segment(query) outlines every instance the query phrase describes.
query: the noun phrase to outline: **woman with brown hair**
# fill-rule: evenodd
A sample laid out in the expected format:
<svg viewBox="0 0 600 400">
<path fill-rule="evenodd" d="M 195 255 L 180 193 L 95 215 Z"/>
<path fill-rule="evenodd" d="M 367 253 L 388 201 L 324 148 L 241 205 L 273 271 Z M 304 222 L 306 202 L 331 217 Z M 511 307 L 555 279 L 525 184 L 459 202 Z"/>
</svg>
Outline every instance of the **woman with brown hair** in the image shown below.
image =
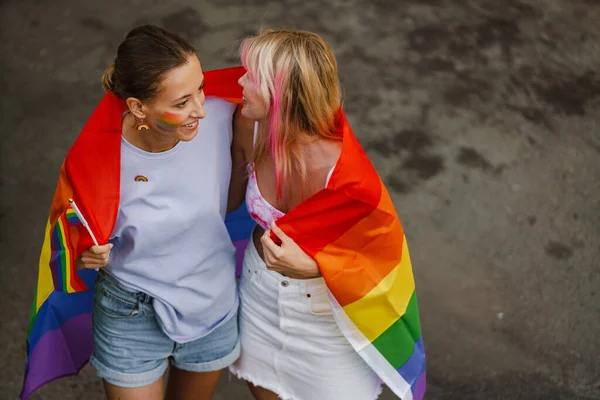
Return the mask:
<svg viewBox="0 0 600 400">
<path fill-rule="evenodd" d="M 224 222 L 231 169 L 232 119 L 236 106 L 221 98 L 205 96 L 205 90 L 215 83 L 207 79 L 194 48 L 183 39 L 159 27 L 146 25 L 133 29 L 119 46 L 114 63 L 104 74 L 103 85 L 107 92 L 67 156 L 65 177 L 61 176 L 56 200 L 69 190 L 101 243 L 82 252 L 76 261 L 79 268 L 100 269 L 95 283 L 92 319 L 93 351 L 91 362 L 102 379 L 108 399 L 162 399 L 165 393 L 163 376 L 170 364 L 169 383 L 166 391 L 168 399 L 211 399 L 222 369 L 236 361 L 240 351 L 237 320 L 238 302 L 235 275 L 235 251 Z M 67 250 L 80 249 L 87 234 L 83 231 Z"/>
</svg>

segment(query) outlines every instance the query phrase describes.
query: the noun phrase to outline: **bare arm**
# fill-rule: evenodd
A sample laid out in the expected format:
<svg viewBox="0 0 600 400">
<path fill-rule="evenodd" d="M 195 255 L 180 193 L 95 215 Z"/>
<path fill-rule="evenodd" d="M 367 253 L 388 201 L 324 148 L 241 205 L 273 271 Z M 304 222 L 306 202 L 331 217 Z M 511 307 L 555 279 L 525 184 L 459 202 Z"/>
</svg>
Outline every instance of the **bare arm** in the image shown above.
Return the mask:
<svg viewBox="0 0 600 400">
<path fill-rule="evenodd" d="M 241 115 L 241 108 L 239 105 L 234 114 L 233 121 L 233 138 L 231 147 L 232 167 L 228 198 L 227 213 L 231 212 L 237 209 L 244 202 L 248 175 L 246 168 L 247 163 L 251 154 L 252 148 L 254 128 L 254 121 L 246 118 Z"/>
</svg>

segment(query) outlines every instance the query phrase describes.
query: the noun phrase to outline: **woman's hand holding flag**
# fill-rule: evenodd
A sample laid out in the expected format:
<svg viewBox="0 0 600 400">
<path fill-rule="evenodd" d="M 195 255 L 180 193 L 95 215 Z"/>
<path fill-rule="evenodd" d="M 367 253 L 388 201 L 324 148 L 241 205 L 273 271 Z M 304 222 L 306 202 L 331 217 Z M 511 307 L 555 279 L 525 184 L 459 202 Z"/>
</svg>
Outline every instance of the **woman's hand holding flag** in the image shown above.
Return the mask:
<svg viewBox="0 0 600 400">
<path fill-rule="evenodd" d="M 263 246 L 264 260 L 268 269 L 273 270 L 294 279 L 307 279 L 319 277 L 321 274 L 317 263 L 313 258 L 308 255 L 288 236 L 273 222 L 268 230 L 262 235 L 261 240 Z M 282 245 L 277 245 L 271 238 L 271 230 L 280 240 Z"/>
<path fill-rule="evenodd" d="M 113 246 L 112 242 L 104 245 L 98 246 L 95 245 L 90 247 L 88 250 L 84 251 L 81 255 L 76 261 L 77 269 L 83 269 L 81 268 L 91 269 L 95 269 L 103 267 L 107 265 L 109 259 L 110 251 Z"/>
</svg>

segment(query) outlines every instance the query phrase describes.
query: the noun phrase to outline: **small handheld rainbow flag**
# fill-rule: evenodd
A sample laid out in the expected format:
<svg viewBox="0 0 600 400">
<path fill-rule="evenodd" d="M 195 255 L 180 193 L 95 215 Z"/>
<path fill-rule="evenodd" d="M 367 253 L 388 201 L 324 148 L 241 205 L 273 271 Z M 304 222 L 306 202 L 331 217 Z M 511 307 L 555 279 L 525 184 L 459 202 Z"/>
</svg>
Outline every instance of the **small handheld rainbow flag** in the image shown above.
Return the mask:
<svg viewBox="0 0 600 400">
<path fill-rule="evenodd" d="M 96 246 L 99 246 L 98 242 L 95 237 L 92 230 L 90 229 L 89 225 L 73 199 L 69 199 L 70 210 L 69 208 L 67 211 L 67 217 L 69 220 L 69 211 L 73 211 L 75 214 L 79 223 L 85 227 L 93 241 Z"/>
<path fill-rule="evenodd" d="M 76 212 L 72 207 L 71 207 L 67 209 L 66 214 L 67 221 L 70 226 L 75 226 L 83 223 L 80 221 L 79 217 Z"/>
</svg>

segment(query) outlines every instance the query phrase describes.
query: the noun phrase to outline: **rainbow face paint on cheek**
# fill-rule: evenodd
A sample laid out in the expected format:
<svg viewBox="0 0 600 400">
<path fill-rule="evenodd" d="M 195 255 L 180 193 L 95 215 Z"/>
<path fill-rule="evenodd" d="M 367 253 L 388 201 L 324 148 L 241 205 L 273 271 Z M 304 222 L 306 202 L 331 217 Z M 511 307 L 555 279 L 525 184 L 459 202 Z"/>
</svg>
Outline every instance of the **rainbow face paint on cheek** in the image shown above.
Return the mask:
<svg viewBox="0 0 600 400">
<path fill-rule="evenodd" d="M 174 113 L 166 112 L 161 114 L 160 118 L 157 121 L 157 125 L 161 130 L 170 131 L 174 131 L 182 125 L 184 121 L 184 117 Z"/>
</svg>

